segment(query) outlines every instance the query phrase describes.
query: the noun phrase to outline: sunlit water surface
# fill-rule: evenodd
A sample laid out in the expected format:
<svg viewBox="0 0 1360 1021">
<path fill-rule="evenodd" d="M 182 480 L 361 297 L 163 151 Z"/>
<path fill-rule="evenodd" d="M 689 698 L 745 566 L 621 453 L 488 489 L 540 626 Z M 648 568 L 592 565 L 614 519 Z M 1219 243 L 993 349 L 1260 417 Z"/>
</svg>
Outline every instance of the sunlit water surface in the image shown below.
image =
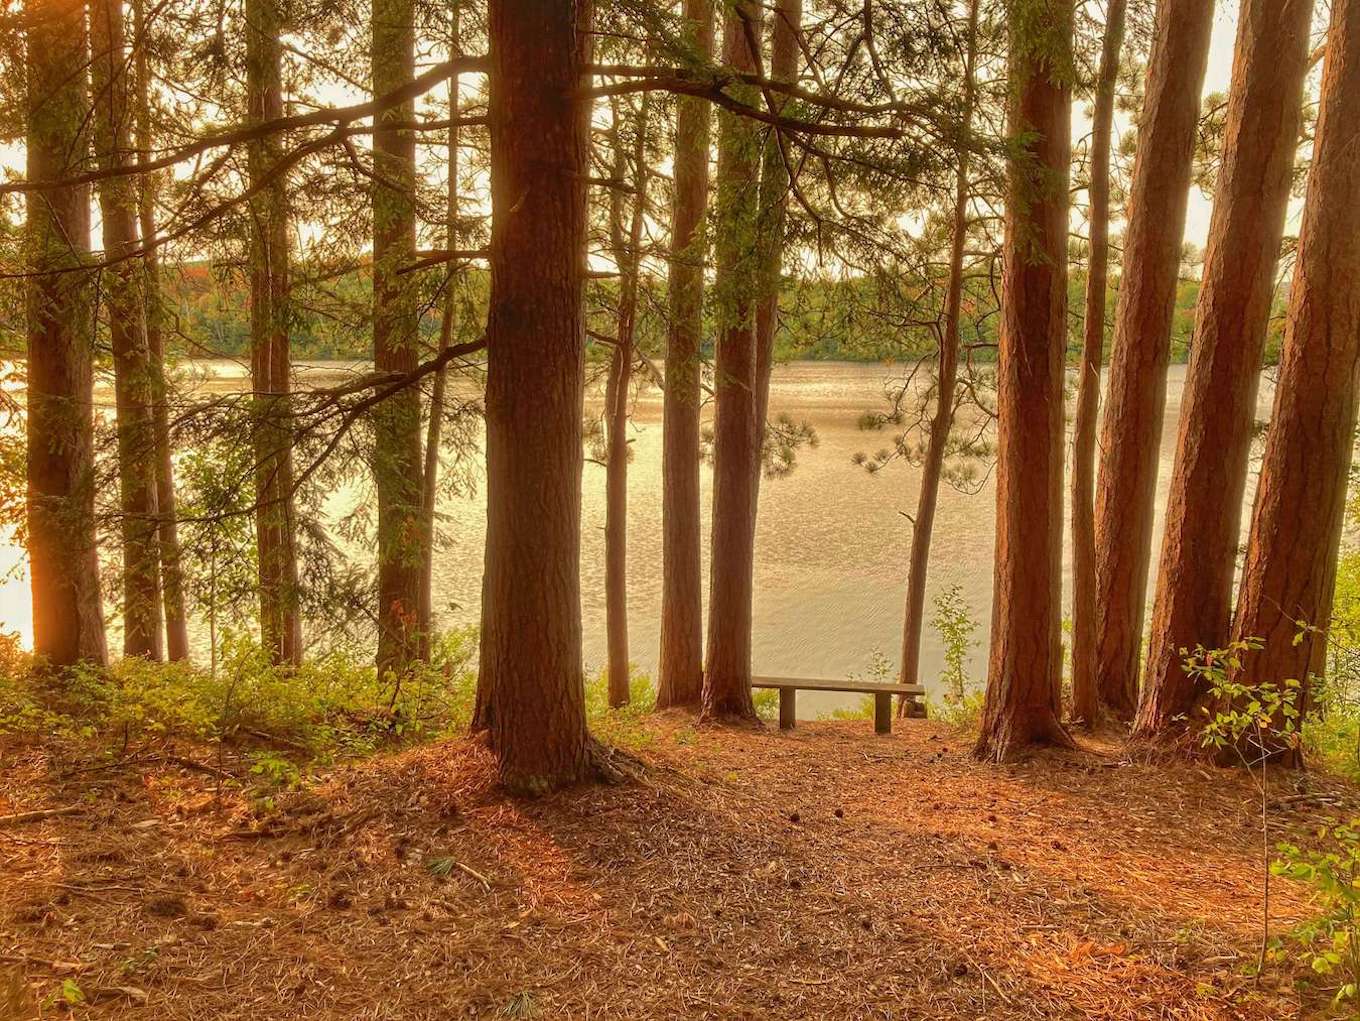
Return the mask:
<svg viewBox="0 0 1360 1021">
<path fill-rule="evenodd" d="M 770 411 L 813 426 L 817 445 L 801 449 L 792 474 L 762 482 L 756 556 L 753 662 L 756 673 L 813 677 L 868 676 L 880 654 L 894 670 L 899 646 L 910 532 L 919 484 L 919 470 L 900 460 L 874 475 L 851 461 L 856 452 L 871 453 L 891 444 L 892 432 L 862 432 L 857 425 L 863 412 L 885 408 L 884 388 L 901 375 L 890 366 L 800 361 L 775 368 Z M 630 651 L 637 668 L 655 675 L 661 593 L 661 394 L 653 389 L 640 394 L 634 411 L 629 486 L 628 578 Z M 956 584 L 980 624 L 968 666 L 973 678 L 983 674 L 990 611 L 996 490 L 985 466 L 970 492 L 941 488 L 926 599 Z M 478 621 L 485 526 L 484 490 L 480 470 L 475 470 L 476 486 L 440 505 L 446 542 L 438 552 L 434 572 L 435 604 L 442 627 Z M 606 656 L 603 578 L 604 468 L 587 461 L 582 483 L 582 609 L 587 669 L 600 669 Z M 6 535 L 0 543 L 0 626 L 29 638 L 31 608 L 23 551 Z M 1160 535 L 1186 369 L 1175 365 L 1170 369 L 1157 500 L 1156 535 Z M 246 373 L 237 362 L 192 364 L 185 371 L 213 390 L 233 390 Z M 943 664 L 940 638 L 928 626 L 922 642 L 923 673 L 929 686 Z M 803 693 L 799 715 L 811 715 L 853 702 L 853 697 Z M 301 380 L 328 380 L 359 365 L 315 364 L 300 367 Z M 701 472 L 705 546 L 709 532 L 711 470 Z M 341 515 L 359 498 L 357 491 L 333 493 L 328 510 Z M 1258 418 L 1268 416 L 1272 388 L 1267 377 L 1260 388 Z M 599 392 L 592 387 L 586 414 L 599 415 Z M 1065 545 L 1064 568 L 1070 580 L 1071 550 Z M 1254 478 L 1243 506 L 1249 508 Z"/>
</svg>

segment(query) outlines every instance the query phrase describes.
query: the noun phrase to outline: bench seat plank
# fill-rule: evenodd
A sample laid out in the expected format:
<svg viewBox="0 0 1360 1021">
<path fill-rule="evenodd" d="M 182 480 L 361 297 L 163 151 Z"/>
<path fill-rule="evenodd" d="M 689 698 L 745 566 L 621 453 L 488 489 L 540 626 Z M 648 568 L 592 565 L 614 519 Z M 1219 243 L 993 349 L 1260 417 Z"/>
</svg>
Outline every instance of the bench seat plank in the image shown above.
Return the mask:
<svg viewBox="0 0 1360 1021">
<path fill-rule="evenodd" d="M 828 691 L 874 694 L 881 693 L 907 695 L 925 695 L 926 689 L 922 686 L 893 683 L 867 682 L 813 678 L 787 678 L 764 676 L 752 677 L 752 688 Z"/>
</svg>

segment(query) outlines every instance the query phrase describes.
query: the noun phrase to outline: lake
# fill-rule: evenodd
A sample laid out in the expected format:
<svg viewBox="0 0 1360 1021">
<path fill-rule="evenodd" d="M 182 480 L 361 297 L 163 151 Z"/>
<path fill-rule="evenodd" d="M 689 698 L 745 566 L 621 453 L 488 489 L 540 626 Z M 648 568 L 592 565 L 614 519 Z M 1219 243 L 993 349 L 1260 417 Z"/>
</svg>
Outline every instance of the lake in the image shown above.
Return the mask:
<svg viewBox="0 0 1360 1021">
<path fill-rule="evenodd" d="M 785 414 L 816 429 L 817 446 L 801 448 L 792 474 L 762 481 L 756 555 L 753 662 L 756 673 L 813 677 L 867 676 L 880 655 L 896 670 L 910 536 L 920 472 L 901 460 L 872 475 L 851 458 L 892 444 L 893 431 L 863 432 L 857 425 L 863 412 L 885 408 L 884 387 L 895 379 L 893 366 L 797 361 L 775 368 L 770 399 L 771 414 Z M 634 410 L 629 486 L 629 612 L 631 656 L 639 670 L 656 673 L 661 589 L 661 394 L 654 388 L 640 393 Z M 927 599 L 957 584 L 980 626 L 968 669 L 975 680 L 984 674 L 987 624 L 990 615 L 995 491 L 985 465 L 971 493 L 943 486 L 935 526 Z M 478 488 L 440 506 L 447 543 L 437 554 L 434 575 L 436 609 L 441 626 L 475 623 L 478 619 L 485 524 L 483 490 Z M 603 568 L 604 468 L 587 462 L 582 485 L 582 606 L 586 668 L 595 672 L 605 664 Z M 0 627 L 28 634 L 30 609 L 22 553 L 11 545 L 0 553 L 0 566 L 14 568 L 0 587 Z M 1158 493 L 1158 537 L 1173 455 L 1185 366 L 1170 368 Z M 231 389 L 244 374 L 238 363 L 213 362 L 192 368 L 208 377 L 211 389 Z M 939 638 L 928 626 L 922 642 L 922 675 L 930 688 L 943 662 Z M 799 714 L 811 715 L 854 702 L 837 695 L 803 694 Z M 352 366 L 314 364 L 303 368 L 303 376 L 329 377 Z M 702 471 L 704 539 L 708 536 L 711 471 Z M 354 494 L 335 493 L 327 506 L 338 515 L 353 503 Z M 1263 379 L 1257 417 L 1269 415 L 1270 385 Z M 586 415 L 599 415 L 599 388 L 590 388 Z M 1066 548 L 1064 569 L 1070 572 L 1071 554 Z"/>
</svg>

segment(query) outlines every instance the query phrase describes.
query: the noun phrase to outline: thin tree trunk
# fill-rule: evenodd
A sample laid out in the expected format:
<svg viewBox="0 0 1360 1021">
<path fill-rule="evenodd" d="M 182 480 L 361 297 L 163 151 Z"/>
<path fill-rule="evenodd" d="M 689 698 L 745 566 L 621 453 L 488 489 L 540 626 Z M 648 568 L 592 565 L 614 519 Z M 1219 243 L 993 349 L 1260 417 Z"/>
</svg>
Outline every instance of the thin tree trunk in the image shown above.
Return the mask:
<svg viewBox="0 0 1360 1021">
<path fill-rule="evenodd" d="M 767 133 L 762 156 L 759 196 L 760 219 L 757 233 L 761 247 L 756 318 L 755 414 L 757 447 L 754 459 L 754 484 L 758 498 L 761 477 L 775 334 L 777 330 L 789 191 L 792 184 L 787 161 L 793 157 L 777 129 L 771 128 Z M 798 78 L 799 37 L 802 15 L 802 0 L 778 0 L 772 15 L 770 76 L 772 80 L 793 83 Z M 786 101 L 784 95 L 771 93 L 768 100 L 776 113 L 782 111 Z M 754 543 L 758 500 L 753 502 L 751 528 Z"/>
<path fill-rule="evenodd" d="M 102 666 L 108 661 L 102 612 L 94 510 L 92 297 L 90 274 L 74 270 L 89 261 L 89 186 L 59 186 L 28 195 L 24 238 L 27 275 L 24 281 L 27 347 L 26 424 L 27 522 L 35 655 L 59 669 L 84 661 Z M 23 8 L 26 43 L 26 177 L 31 182 L 59 181 L 84 170 L 89 141 L 83 133 L 87 96 L 88 39 L 82 6 L 52 0 L 35 0 Z"/>
<path fill-rule="evenodd" d="M 718 329 L 715 375 L 716 407 L 713 452 L 713 498 L 708 642 L 703 679 L 702 716 L 707 719 L 757 719 L 750 689 L 753 580 L 753 523 L 756 499 L 755 476 L 759 454 L 759 432 L 756 417 L 756 365 L 755 305 L 759 287 L 760 249 L 758 236 L 761 135 L 756 123 L 726 111 L 718 112 L 717 224 L 715 281 Z M 761 54 L 747 41 L 761 38 L 761 10 L 752 3 L 739 0 L 725 10 L 723 37 L 723 62 L 738 72 L 757 73 Z M 744 99 L 753 105 L 760 100 L 754 86 L 743 86 Z"/>
<path fill-rule="evenodd" d="M 143 269 L 146 333 L 153 394 L 153 416 L 156 450 L 156 479 L 162 595 L 168 660 L 183 661 L 190 657 L 181 550 L 178 534 L 170 429 L 166 369 L 162 281 L 158 248 L 144 244 Z M 146 21 L 144 0 L 132 0 L 133 28 L 133 66 L 136 94 L 136 157 L 139 167 L 149 161 L 154 129 L 151 118 L 148 26 Z M 156 237 L 156 199 L 160 175 L 143 171 L 138 180 L 138 216 L 142 240 L 147 244 Z"/>
<path fill-rule="evenodd" d="M 156 466 L 156 441 L 152 407 L 155 400 L 147 343 L 140 259 L 122 258 L 138 249 L 137 198 L 130 176 L 108 176 L 98 183 L 104 251 L 116 261 L 103 275 L 114 368 L 123 563 L 124 654 L 156 660 L 163 658 Z M 89 6 L 92 56 L 91 69 L 95 147 L 98 166 L 105 171 L 121 171 L 134 161 L 129 137 L 130 107 L 122 0 L 92 0 Z"/>
<path fill-rule="evenodd" d="M 442 427 L 447 385 L 447 367 L 441 366 L 433 377 L 422 480 L 421 517 L 423 554 L 418 624 L 421 660 L 429 661 L 434 637 L 433 614 L 433 561 L 436 531 L 435 526 Z M 460 89 L 458 74 L 449 78 L 448 178 L 446 196 L 447 246 L 450 251 L 458 250 L 459 231 L 458 226 L 459 207 L 458 182 L 460 137 L 458 119 Z M 451 345 L 457 323 L 458 282 L 462 274 L 457 264 L 451 264 L 439 337 L 439 354 Z M 461 0 L 452 0 L 450 7 L 450 56 L 461 53 L 460 10 Z"/>
<path fill-rule="evenodd" d="M 1094 722 L 1099 711 L 1096 678 L 1096 651 L 1097 637 L 1094 500 L 1096 434 L 1100 397 L 1100 377 L 1105 335 L 1112 130 L 1115 94 L 1126 19 L 1126 0 L 1110 0 L 1107 6 L 1100 67 L 1096 85 L 1091 132 L 1092 141 L 1089 171 L 1089 249 L 1083 323 L 1083 342 L 1073 434 L 1073 464 L 1071 474 L 1071 524 L 1073 547 L 1073 577 L 1072 718 L 1077 721 Z"/>
<path fill-rule="evenodd" d="M 697 97 L 677 98 L 671 254 L 669 269 L 670 322 L 665 361 L 665 391 L 663 397 L 663 543 L 661 631 L 657 707 L 694 706 L 701 700 L 703 658 L 700 519 L 700 431 L 702 316 L 707 237 L 704 222 L 708 188 L 710 113 L 708 101 Z M 684 0 L 683 14 L 692 33 L 692 47 L 699 58 L 712 57 L 714 18 L 712 0 Z"/>
<path fill-rule="evenodd" d="M 380 673 L 404 671 L 419 655 L 418 624 L 423 554 L 421 538 L 422 470 L 420 393 L 412 386 L 392 396 L 375 409 L 373 467 L 378 508 L 378 636 L 377 663 Z M 374 360 L 377 371 L 406 373 L 418 364 L 418 299 L 416 274 L 400 272 L 415 262 L 416 238 L 414 196 L 416 176 L 414 134 L 408 130 L 382 126 L 375 132 L 373 145 L 375 178 L 372 188 L 374 225 L 373 300 Z M 413 0 L 378 0 L 372 14 L 372 93 L 379 96 L 408 83 L 414 77 L 415 37 Z M 380 121 L 412 121 L 415 103 L 409 101 L 383 114 Z"/>
<path fill-rule="evenodd" d="M 1006 761 L 1033 744 L 1071 744 L 1060 721 L 1062 522 L 1064 432 L 1063 403 L 1066 340 L 1067 252 L 1069 197 L 1072 7 L 1066 0 L 1013 0 L 1007 5 L 1010 27 L 1008 135 L 1023 148 L 1011 162 L 1007 191 L 998 376 L 997 528 L 989 674 L 976 755 L 985 760 Z"/>
<path fill-rule="evenodd" d="M 1199 693 L 1182 668 L 1181 648 L 1222 648 L 1228 641 L 1243 499 L 1247 480 L 1261 362 L 1276 286 L 1276 274 L 1295 162 L 1309 54 L 1312 3 L 1307 0 L 1244 0 L 1239 12 L 1233 77 L 1226 118 L 1223 160 L 1216 189 L 1167 510 L 1144 687 L 1135 732 L 1146 738 L 1179 729 Z"/>
<path fill-rule="evenodd" d="M 1121 719 L 1131 718 L 1135 707 L 1152 533 L 1159 445 L 1165 402 L 1165 382 L 1199 107 L 1213 18 L 1213 0 L 1165 0 L 1158 8 L 1156 32 L 1149 62 L 1129 204 L 1107 400 L 1101 432 L 1101 460 L 1096 499 L 1096 604 L 1097 608 L 1096 685 L 1100 701 Z"/>
<path fill-rule="evenodd" d="M 1360 162 L 1355 158 L 1354 141 L 1360 129 L 1360 1 L 1333 0 L 1307 199 L 1290 296 L 1288 323 L 1232 634 L 1234 639 L 1263 638 L 1264 648 L 1243 658 L 1242 673 L 1254 683 L 1300 681 L 1303 693 L 1296 708 L 1306 710 L 1311 676 L 1322 674 L 1357 418 L 1357 388 L 1360 384 Z M 1300 765 L 1297 747 L 1278 750 L 1285 764 Z M 1300 620 L 1315 629 L 1300 633 Z"/>
<path fill-rule="evenodd" d="M 492 236 L 486 403 L 488 521 L 483 592 L 478 724 L 489 727 L 503 782 L 512 790 L 538 792 L 585 779 L 592 769 L 584 706 L 579 567 L 584 377 L 583 268 L 587 123 L 580 91 L 588 48 L 589 4 L 562 0 L 530 4 L 492 0 L 489 7 Z"/>
<path fill-rule="evenodd" d="M 253 414 L 252 437 L 255 460 L 256 518 L 261 640 L 273 663 L 300 664 L 302 655 L 293 495 L 292 438 L 289 423 L 291 296 L 286 178 L 280 174 L 251 200 L 251 310 Z M 248 115 L 253 122 L 277 118 L 283 115 L 281 17 L 276 0 L 248 0 L 246 6 Z M 253 140 L 248 147 L 248 168 L 251 181 L 263 181 L 279 161 L 283 150 L 276 135 Z"/>
<path fill-rule="evenodd" d="M 632 161 L 634 197 L 627 236 L 623 231 L 623 191 L 618 185 L 627 175 L 627 162 L 618 128 L 621 104 L 614 105 L 615 186 L 611 196 L 611 240 L 620 281 L 615 342 L 606 389 L 606 487 L 605 572 L 606 620 L 608 659 L 608 700 L 613 708 L 628 704 L 630 697 L 630 674 L 627 603 L 627 494 L 631 375 L 635 352 L 634 340 L 638 295 L 640 255 L 648 179 L 645 146 L 650 104 L 645 93 L 635 127 L 635 141 Z"/>
<path fill-rule="evenodd" d="M 924 617 L 926 580 L 934 520 L 945 454 L 953 421 L 958 362 L 964 259 L 968 220 L 971 129 L 976 93 L 975 70 L 979 0 L 972 0 L 969 6 L 969 20 L 964 69 L 962 122 L 963 140 L 957 151 L 956 182 L 953 211 L 949 277 L 944 310 L 944 331 L 939 350 L 936 403 L 930 427 L 911 544 L 899 679 L 904 684 L 919 684 L 920 643 Z M 908 714 L 913 702 L 904 696 L 898 703 L 899 716 Z"/>
</svg>

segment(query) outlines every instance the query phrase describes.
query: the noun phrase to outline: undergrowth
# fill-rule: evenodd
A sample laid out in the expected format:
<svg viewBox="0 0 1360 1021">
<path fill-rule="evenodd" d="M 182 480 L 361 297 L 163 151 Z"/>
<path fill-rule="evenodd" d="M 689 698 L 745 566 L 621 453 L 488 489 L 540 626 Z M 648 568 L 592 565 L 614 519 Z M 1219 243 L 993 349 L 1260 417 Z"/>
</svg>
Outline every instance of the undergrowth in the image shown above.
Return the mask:
<svg viewBox="0 0 1360 1021">
<path fill-rule="evenodd" d="M 251 772 L 268 786 L 286 778 L 291 762 L 318 764 L 368 755 L 382 749 L 467 733 L 476 698 L 477 632 L 471 628 L 442 633 L 432 651 L 431 661 L 398 678 L 390 674 L 380 677 L 374 667 L 340 651 L 320 655 L 298 667 L 273 667 L 257 643 L 239 633 L 225 637 L 216 671 L 193 663 L 155 663 L 133 658 L 120 659 L 105 669 L 78 668 L 57 677 L 38 668 L 13 635 L 0 635 L 0 742 L 99 747 L 120 753 L 152 742 L 176 739 L 202 744 L 253 745 L 274 749 L 250 753 Z M 633 675 L 629 705 L 609 708 L 606 679 L 602 673 L 585 681 L 585 707 L 593 734 L 607 743 L 639 749 L 652 739 L 644 721 L 655 705 L 655 689 L 647 675 Z"/>
<path fill-rule="evenodd" d="M 985 697 L 983 691 L 973 691 L 956 700 L 947 697 L 941 701 L 927 700 L 926 710 L 928 718 L 940 721 L 955 730 L 965 734 L 974 734 L 978 731 Z"/>
<path fill-rule="evenodd" d="M 586 710 L 592 733 L 607 744 L 637 749 L 647 746 L 652 740 L 652 733 L 644 724 L 645 719 L 653 712 L 656 699 L 655 687 L 648 675 L 630 671 L 630 695 L 628 704 L 613 708 L 609 707 L 607 673 L 602 669 L 597 675 L 587 678 L 585 689 Z"/>
<path fill-rule="evenodd" d="M 80 666 L 57 677 L 34 666 L 11 635 L 0 639 L 0 737 L 12 741 L 115 741 L 125 746 L 159 738 L 177 738 L 204 743 L 258 741 L 277 744 L 312 760 L 366 754 L 387 742 L 436 738 L 467 727 L 475 700 L 476 631 L 462 630 L 443 634 L 435 644 L 430 663 L 401 677 L 379 677 L 373 667 L 339 653 L 324 654 L 297 667 L 271 665 L 258 644 L 238 634 L 226 637 L 216 671 L 189 662 L 157 663 L 126 657 L 103 669 Z"/>
</svg>

